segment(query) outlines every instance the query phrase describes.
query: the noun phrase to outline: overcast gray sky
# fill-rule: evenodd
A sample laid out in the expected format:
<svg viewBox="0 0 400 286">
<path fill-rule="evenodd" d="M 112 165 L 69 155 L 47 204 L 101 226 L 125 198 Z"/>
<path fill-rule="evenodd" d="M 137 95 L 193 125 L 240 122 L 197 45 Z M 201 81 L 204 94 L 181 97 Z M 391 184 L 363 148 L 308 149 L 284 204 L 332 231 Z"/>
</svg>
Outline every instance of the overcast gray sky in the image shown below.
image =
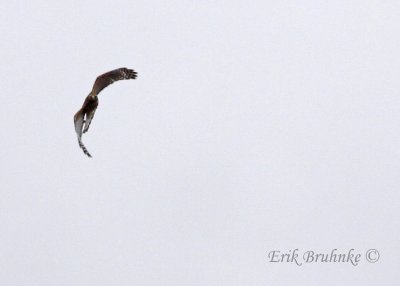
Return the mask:
<svg viewBox="0 0 400 286">
<path fill-rule="evenodd" d="M 400 1 L 394 1 L 70 1 L 35 1 L 2 1 L 0 13 L 1 84 L 0 125 L 3 136 L 0 142 L 0 285 L 11 285 L 354 285 L 399 285 L 400 131 Z M 117 82 L 99 95 L 99 106 L 90 130 L 82 139 L 94 158 L 88 159 L 79 148 L 73 126 L 73 116 L 89 92 L 97 75 L 122 66 L 136 69 L 139 75 L 137 80 Z M 267 256 L 272 250 L 289 251 L 297 248 L 301 253 L 311 250 L 329 254 L 333 248 L 346 253 L 351 249 L 363 255 L 357 267 L 347 263 L 272 263 Z M 368 264 L 364 254 L 371 247 L 380 251 L 380 261 Z"/>
</svg>

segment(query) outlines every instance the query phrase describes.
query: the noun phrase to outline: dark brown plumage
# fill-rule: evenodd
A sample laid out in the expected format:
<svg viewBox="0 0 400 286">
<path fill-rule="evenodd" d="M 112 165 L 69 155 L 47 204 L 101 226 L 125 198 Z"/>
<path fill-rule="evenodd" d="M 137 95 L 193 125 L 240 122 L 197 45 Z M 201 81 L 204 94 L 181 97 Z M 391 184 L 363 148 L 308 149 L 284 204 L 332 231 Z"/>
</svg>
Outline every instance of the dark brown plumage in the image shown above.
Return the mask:
<svg viewBox="0 0 400 286">
<path fill-rule="evenodd" d="M 120 68 L 108 72 L 98 76 L 93 86 L 92 90 L 86 98 L 80 110 L 75 114 L 74 119 L 75 130 L 77 134 L 79 145 L 87 156 L 92 157 L 84 145 L 82 141 L 82 134 L 87 132 L 93 118 L 98 105 L 98 99 L 97 95 L 105 88 L 109 85 L 119 80 L 130 79 L 135 79 L 137 76 L 137 74 L 134 70 L 125 68 Z"/>
</svg>

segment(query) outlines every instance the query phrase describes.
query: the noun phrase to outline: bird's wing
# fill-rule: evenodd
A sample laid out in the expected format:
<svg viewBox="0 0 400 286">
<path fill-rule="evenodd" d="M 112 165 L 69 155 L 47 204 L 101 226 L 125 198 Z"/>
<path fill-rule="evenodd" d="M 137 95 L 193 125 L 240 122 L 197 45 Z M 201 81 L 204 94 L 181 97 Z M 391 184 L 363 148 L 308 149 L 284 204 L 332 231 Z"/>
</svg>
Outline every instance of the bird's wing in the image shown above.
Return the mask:
<svg viewBox="0 0 400 286">
<path fill-rule="evenodd" d="M 88 130 L 95 113 L 97 108 L 96 108 L 90 112 L 91 113 L 86 114 L 85 127 L 84 125 L 83 133 L 86 133 Z"/>
<path fill-rule="evenodd" d="M 92 157 L 91 156 L 90 154 L 84 145 L 82 141 L 82 132 L 84 120 L 84 113 L 83 109 L 81 109 L 75 114 L 74 119 L 75 129 L 77 136 L 78 142 L 80 147 L 83 151 L 88 157 Z"/>
<path fill-rule="evenodd" d="M 79 138 L 82 136 L 82 132 L 84 120 L 84 113 L 83 109 L 81 109 L 75 114 L 74 118 L 74 122 L 75 128 L 76 133 Z"/>
<path fill-rule="evenodd" d="M 116 81 L 127 79 L 134 79 L 137 77 L 137 73 L 134 70 L 125 68 L 120 68 L 108 72 L 98 76 L 93 86 L 92 91 L 92 95 L 96 95 L 101 92 L 104 88 Z"/>
</svg>

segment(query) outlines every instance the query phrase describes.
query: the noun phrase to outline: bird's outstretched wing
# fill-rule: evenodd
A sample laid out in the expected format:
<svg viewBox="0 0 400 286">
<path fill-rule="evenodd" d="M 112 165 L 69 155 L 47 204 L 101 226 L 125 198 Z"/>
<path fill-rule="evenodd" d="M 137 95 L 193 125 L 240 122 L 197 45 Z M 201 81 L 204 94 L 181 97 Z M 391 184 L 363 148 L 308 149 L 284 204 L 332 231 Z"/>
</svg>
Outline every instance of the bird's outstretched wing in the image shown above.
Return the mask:
<svg viewBox="0 0 400 286">
<path fill-rule="evenodd" d="M 92 95 L 96 95 L 101 92 L 104 88 L 113 83 L 116 81 L 127 79 L 134 79 L 137 77 L 137 73 L 134 70 L 125 68 L 120 68 L 113 70 L 103 74 L 97 77 L 93 86 L 92 91 Z"/>
</svg>

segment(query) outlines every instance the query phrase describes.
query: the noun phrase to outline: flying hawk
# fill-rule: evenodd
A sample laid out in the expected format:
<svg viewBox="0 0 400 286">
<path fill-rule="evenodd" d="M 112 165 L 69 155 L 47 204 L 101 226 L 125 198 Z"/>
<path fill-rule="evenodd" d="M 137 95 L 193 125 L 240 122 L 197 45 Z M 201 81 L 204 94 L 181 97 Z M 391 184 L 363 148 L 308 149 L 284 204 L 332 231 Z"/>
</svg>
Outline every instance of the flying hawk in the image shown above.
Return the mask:
<svg viewBox="0 0 400 286">
<path fill-rule="evenodd" d="M 74 116 L 74 121 L 75 129 L 80 147 L 87 156 L 92 157 L 82 142 L 82 134 L 88 131 L 91 122 L 93 118 L 98 105 L 98 99 L 97 95 L 105 88 L 116 81 L 128 79 L 134 79 L 137 77 L 137 73 L 134 70 L 125 68 L 120 68 L 108 72 L 98 76 L 93 86 L 92 90 L 86 98 L 81 108 Z"/>
</svg>

